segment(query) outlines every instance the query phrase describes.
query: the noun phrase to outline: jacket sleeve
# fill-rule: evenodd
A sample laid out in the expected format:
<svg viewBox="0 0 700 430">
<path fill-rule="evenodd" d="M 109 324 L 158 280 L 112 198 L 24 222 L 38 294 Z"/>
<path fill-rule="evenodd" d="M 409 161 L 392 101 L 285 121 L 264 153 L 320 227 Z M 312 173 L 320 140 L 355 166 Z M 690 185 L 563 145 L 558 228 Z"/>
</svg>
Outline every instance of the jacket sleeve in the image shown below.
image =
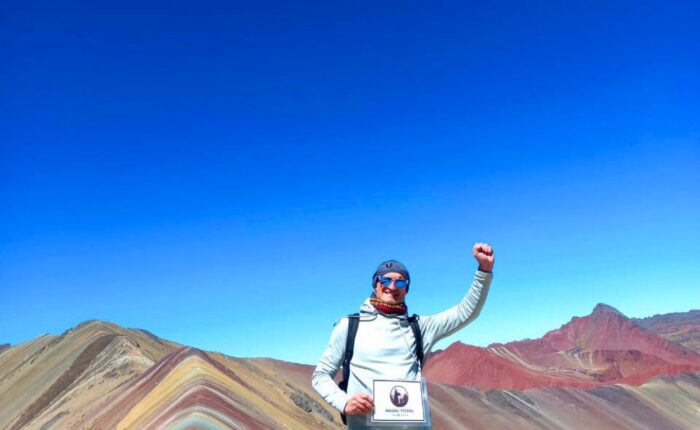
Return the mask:
<svg viewBox="0 0 700 430">
<path fill-rule="evenodd" d="M 319 361 L 312 375 L 312 384 L 315 390 L 332 406 L 342 412 L 343 412 L 349 396 L 341 390 L 333 379 L 341 366 L 344 357 L 347 338 L 348 326 L 348 318 L 342 318 L 336 325 L 331 335 L 329 343 Z"/>
<path fill-rule="evenodd" d="M 437 341 L 458 331 L 477 318 L 485 302 L 488 293 L 492 278 L 492 273 L 477 271 L 470 289 L 467 294 L 458 305 L 435 315 L 420 317 L 419 322 L 424 341 L 424 353 L 427 355 Z"/>
</svg>

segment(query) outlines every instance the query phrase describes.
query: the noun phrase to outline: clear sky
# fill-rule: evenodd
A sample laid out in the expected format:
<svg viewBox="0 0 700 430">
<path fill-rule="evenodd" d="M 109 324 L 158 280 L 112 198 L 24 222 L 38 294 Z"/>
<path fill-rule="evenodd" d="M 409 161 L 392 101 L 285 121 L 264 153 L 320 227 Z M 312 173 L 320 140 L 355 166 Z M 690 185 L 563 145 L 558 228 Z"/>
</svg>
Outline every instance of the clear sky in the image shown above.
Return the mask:
<svg viewBox="0 0 700 430">
<path fill-rule="evenodd" d="M 700 308 L 700 12 L 697 2 L 436 2 L 194 2 L 87 2 L 3 3 L 0 15 L 0 341 L 18 344 L 47 332 L 57 334 L 90 318 L 148 330 L 177 342 L 238 356 L 263 356 L 313 364 L 321 354 L 337 318 L 356 311 L 370 291 L 370 276 L 380 261 L 396 257 L 410 269 L 413 282 L 407 301 L 410 313 L 431 314 L 457 303 L 468 290 L 476 265 L 469 250 L 476 240 L 493 244 L 496 254 L 495 278 L 487 304 L 476 322 L 437 346 L 444 347 L 456 340 L 478 345 L 537 337 L 604 302 L 633 318 Z"/>
</svg>

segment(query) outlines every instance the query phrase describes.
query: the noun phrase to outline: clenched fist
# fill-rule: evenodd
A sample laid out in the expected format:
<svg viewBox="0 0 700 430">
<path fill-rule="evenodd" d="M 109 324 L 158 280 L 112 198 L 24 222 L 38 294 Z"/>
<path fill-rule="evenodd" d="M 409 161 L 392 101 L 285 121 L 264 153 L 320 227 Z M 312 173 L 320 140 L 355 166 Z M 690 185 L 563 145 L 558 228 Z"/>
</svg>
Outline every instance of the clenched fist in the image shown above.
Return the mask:
<svg viewBox="0 0 700 430">
<path fill-rule="evenodd" d="M 345 406 L 344 411 L 346 415 L 365 414 L 371 413 L 374 407 L 372 397 L 365 393 L 357 393 L 350 397 Z"/>
<path fill-rule="evenodd" d="M 494 262 L 494 253 L 492 247 L 487 244 L 483 243 L 476 243 L 473 247 L 473 254 L 475 258 L 479 264 L 479 270 L 485 272 L 490 272 L 493 270 Z"/>
</svg>

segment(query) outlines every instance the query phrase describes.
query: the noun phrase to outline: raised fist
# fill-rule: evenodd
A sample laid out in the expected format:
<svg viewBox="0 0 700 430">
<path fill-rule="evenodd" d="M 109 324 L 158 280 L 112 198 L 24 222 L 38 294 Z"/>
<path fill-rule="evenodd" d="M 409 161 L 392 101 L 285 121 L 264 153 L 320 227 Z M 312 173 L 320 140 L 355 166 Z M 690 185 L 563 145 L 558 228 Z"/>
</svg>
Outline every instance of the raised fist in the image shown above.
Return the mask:
<svg viewBox="0 0 700 430">
<path fill-rule="evenodd" d="M 494 257 L 495 255 L 492 247 L 485 243 L 476 243 L 473 247 L 473 254 L 475 258 L 479 264 L 479 270 L 485 272 L 490 272 L 493 270 L 494 262 Z"/>
</svg>

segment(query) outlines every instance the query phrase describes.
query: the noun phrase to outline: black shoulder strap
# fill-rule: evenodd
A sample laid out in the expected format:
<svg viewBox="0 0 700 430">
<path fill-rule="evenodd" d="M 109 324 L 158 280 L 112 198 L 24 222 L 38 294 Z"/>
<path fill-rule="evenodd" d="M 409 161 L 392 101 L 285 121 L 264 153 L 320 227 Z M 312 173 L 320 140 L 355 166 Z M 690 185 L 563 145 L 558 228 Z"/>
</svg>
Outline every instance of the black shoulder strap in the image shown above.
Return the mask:
<svg viewBox="0 0 700 430">
<path fill-rule="evenodd" d="M 353 356 L 354 350 L 354 343 L 359 323 L 359 313 L 348 315 L 348 330 L 344 357 L 342 365 L 343 373 L 343 379 L 339 384 L 339 388 L 347 393 L 347 387 L 350 375 L 350 362 Z M 343 424 L 347 424 L 347 419 L 345 413 L 341 411 L 341 417 Z"/>
<path fill-rule="evenodd" d="M 347 391 L 347 386 L 349 379 L 349 372 L 350 362 L 354 353 L 354 343 L 359 323 L 359 312 L 354 314 L 348 315 L 348 328 L 344 359 L 342 364 L 343 372 L 343 379 L 338 386 L 344 391 Z"/>
<path fill-rule="evenodd" d="M 416 343 L 416 354 L 421 367 L 423 366 L 424 362 L 423 346 L 422 335 L 419 325 L 418 319 L 418 315 L 414 314 L 407 319 L 409 323 L 414 335 Z"/>
</svg>

